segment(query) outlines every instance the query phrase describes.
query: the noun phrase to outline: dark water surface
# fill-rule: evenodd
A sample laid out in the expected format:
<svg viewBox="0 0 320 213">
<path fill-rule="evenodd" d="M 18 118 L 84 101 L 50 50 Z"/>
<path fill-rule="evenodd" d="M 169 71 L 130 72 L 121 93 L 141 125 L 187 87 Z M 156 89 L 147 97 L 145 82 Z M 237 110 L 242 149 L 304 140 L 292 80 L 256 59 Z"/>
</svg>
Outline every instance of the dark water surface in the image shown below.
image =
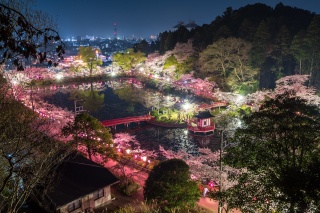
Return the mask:
<svg viewBox="0 0 320 213">
<path fill-rule="evenodd" d="M 199 136 L 188 132 L 186 128 L 166 128 L 155 126 L 143 122 L 139 124 L 131 123 L 127 128 L 123 125 L 119 125 L 116 129 L 112 129 L 112 133 L 126 132 L 136 136 L 136 138 L 140 143 L 142 149 L 153 150 L 158 150 L 160 145 L 164 147 L 167 151 L 169 149 L 174 151 L 183 150 L 191 154 L 197 154 L 199 147 L 205 148 L 207 147 L 214 151 L 219 149 L 219 138 L 214 137 L 214 135 L 208 136 Z M 137 103 L 133 104 L 121 99 L 114 93 L 112 88 L 107 87 L 99 93 L 104 93 L 104 102 L 103 107 L 96 112 L 89 113 L 100 120 L 104 120 L 120 118 L 132 116 L 145 115 L 151 111 L 151 108 L 147 108 L 141 104 Z M 45 97 L 44 100 L 59 107 L 65 108 L 71 111 L 74 111 L 74 101 L 70 99 L 70 93 L 66 92 L 58 92 L 56 93 Z"/>
</svg>

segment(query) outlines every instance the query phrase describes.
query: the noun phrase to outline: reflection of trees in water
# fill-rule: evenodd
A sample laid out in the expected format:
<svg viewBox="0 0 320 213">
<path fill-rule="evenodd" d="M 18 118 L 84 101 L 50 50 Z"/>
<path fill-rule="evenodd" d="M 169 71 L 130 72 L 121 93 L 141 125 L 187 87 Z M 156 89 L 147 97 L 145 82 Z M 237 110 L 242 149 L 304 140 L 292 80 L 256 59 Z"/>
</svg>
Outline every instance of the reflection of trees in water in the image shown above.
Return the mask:
<svg viewBox="0 0 320 213">
<path fill-rule="evenodd" d="M 96 112 L 103 107 L 104 103 L 104 94 L 96 90 L 90 90 L 80 91 L 78 90 L 71 94 L 70 98 L 72 99 L 70 100 L 81 100 L 82 104 L 82 105 L 86 111 L 92 112 Z"/>
</svg>

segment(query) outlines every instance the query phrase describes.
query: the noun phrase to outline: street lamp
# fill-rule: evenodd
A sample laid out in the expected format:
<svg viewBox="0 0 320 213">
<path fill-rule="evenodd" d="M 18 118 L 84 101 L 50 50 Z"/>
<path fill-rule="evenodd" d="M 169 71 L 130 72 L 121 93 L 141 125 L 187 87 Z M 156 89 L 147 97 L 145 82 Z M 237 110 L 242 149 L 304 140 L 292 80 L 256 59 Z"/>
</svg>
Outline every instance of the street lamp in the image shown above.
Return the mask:
<svg viewBox="0 0 320 213">
<path fill-rule="evenodd" d="M 219 163 L 220 170 L 219 175 L 219 177 L 220 181 L 219 179 L 220 184 L 219 189 L 219 193 L 221 193 L 222 189 L 222 160 L 223 144 L 223 130 L 220 130 L 220 136 L 221 134 L 220 141 L 220 146 Z M 220 198 L 219 200 L 218 209 L 218 213 L 222 213 L 222 203 Z"/>
<path fill-rule="evenodd" d="M 224 133 L 225 129 L 223 128 L 224 129 L 220 129 L 216 128 L 219 130 L 220 136 L 220 146 L 219 163 L 219 168 L 220 166 L 219 171 L 220 169 L 219 176 L 219 180 L 220 178 L 219 183 L 219 191 L 220 195 L 222 191 L 222 185 L 223 187 L 222 180 L 222 173 L 223 169 L 222 156 L 223 151 L 226 146 L 226 143 L 224 141 Z M 222 209 L 223 205 L 221 201 L 221 199 L 219 199 L 218 209 L 218 213 L 222 213 Z"/>
<path fill-rule="evenodd" d="M 186 103 L 182 105 L 184 106 L 182 106 L 184 110 L 186 110 L 190 109 L 191 105 L 190 103 L 186 102 Z"/>
</svg>

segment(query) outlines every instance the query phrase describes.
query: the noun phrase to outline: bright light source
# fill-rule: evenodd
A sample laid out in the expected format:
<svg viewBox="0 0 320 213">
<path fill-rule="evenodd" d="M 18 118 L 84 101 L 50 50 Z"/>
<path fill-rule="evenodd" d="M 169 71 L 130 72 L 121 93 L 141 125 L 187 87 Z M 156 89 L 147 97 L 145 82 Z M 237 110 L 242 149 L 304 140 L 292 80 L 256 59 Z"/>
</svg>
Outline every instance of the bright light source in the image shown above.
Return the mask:
<svg viewBox="0 0 320 213">
<path fill-rule="evenodd" d="M 188 134 L 188 130 L 184 130 L 184 134 L 187 135 Z"/>
<path fill-rule="evenodd" d="M 237 100 L 237 102 L 243 102 L 244 100 L 244 96 L 240 95 L 238 95 Z"/>
<path fill-rule="evenodd" d="M 15 85 L 19 84 L 18 83 L 18 82 L 15 78 L 13 81 L 12 79 L 12 84 Z"/>
<path fill-rule="evenodd" d="M 141 71 L 144 71 L 144 69 L 145 68 L 141 67 L 140 66 L 139 71 L 143 72 Z"/>
<path fill-rule="evenodd" d="M 153 76 L 156 80 L 158 77 L 158 75 L 156 74 Z"/>
<path fill-rule="evenodd" d="M 169 82 L 170 80 L 170 78 L 168 78 L 165 80 Z"/>
<path fill-rule="evenodd" d="M 144 161 L 148 160 L 147 159 L 147 158 L 148 157 L 144 156 L 140 158 Z"/>
<path fill-rule="evenodd" d="M 115 72 L 111 72 L 111 76 L 115 76 L 117 74 Z"/>
<path fill-rule="evenodd" d="M 191 105 L 190 103 L 186 103 L 183 105 L 183 109 L 186 110 L 190 109 Z"/>
<path fill-rule="evenodd" d="M 131 152 L 130 148 L 129 150 L 128 148 L 126 151 L 127 154 L 130 154 Z"/>
<path fill-rule="evenodd" d="M 57 80 L 61 80 L 63 78 L 63 74 L 62 73 L 58 73 L 57 75 L 56 73 L 56 78 Z"/>
</svg>

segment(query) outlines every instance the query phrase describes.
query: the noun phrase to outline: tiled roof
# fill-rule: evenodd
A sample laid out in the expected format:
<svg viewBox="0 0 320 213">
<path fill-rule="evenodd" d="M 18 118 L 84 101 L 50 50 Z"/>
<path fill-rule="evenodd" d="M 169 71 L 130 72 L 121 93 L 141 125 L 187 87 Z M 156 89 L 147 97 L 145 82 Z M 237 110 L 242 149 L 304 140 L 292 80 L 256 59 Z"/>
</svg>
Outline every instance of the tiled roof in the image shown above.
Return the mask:
<svg viewBox="0 0 320 213">
<path fill-rule="evenodd" d="M 59 166 L 58 171 L 57 180 L 58 180 L 53 192 L 48 195 L 50 199 L 56 207 L 59 207 L 78 199 L 94 192 L 105 187 L 116 183 L 118 180 L 109 170 L 102 166 L 90 160 L 79 154 L 74 154 Z"/>
</svg>

